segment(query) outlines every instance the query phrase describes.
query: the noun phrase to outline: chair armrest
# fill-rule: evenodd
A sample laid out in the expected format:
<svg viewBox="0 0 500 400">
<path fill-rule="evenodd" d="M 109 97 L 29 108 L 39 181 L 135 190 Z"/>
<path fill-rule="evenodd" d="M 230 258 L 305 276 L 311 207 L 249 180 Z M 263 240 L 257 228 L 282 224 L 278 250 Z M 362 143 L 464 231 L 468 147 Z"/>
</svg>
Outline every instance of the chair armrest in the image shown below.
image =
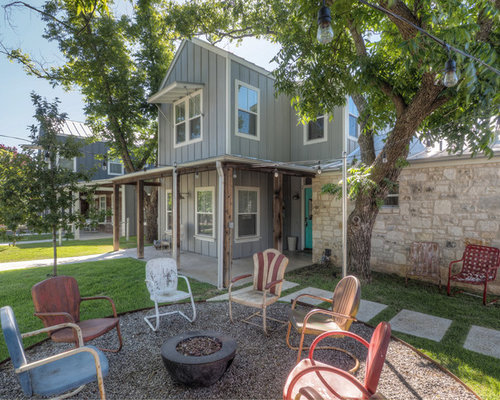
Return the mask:
<svg viewBox="0 0 500 400">
<path fill-rule="evenodd" d="M 452 271 L 452 265 L 463 261 L 464 259 L 464 257 L 463 257 L 459 260 L 451 261 L 449 265 L 449 276 L 451 275 Z"/>
<path fill-rule="evenodd" d="M 347 380 L 354 385 L 357 389 L 361 391 L 366 398 L 369 398 L 371 395 L 367 390 L 356 378 L 346 371 L 332 366 L 321 365 L 323 366 L 316 365 L 311 367 L 306 368 L 298 373 L 292 380 L 289 385 L 286 397 L 287 400 L 291 400 L 291 396 L 293 388 L 298 381 L 305 375 L 311 373 L 323 372 L 328 372 L 335 373 L 341 376 Z M 334 394 L 338 395 L 337 393 Z"/>
<path fill-rule="evenodd" d="M 299 295 L 293 300 L 292 305 L 292 309 L 294 309 L 299 298 L 302 297 L 308 297 L 320 300 L 324 302 L 329 302 L 327 303 L 333 304 L 333 299 L 329 299 L 311 294 L 304 293 Z"/>
<path fill-rule="evenodd" d="M 305 397 L 308 400 L 323 400 L 323 397 L 313 388 L 309 386 L 305 386 L 307 387 L 301 387 L 299 391 L 300 395 Z"/>
<path fill-rule="evenodd" d="M 95 364 L 96 364 L 96 370 L 98 367 L 98 373 L 102 375 L 100 363 L 99 356 L 96 350 L 90 347 L 84 346 L 78 348 L 63 352 L 52 356 L 23 365 L 15 369 L 15 373 L 20 373 L 25 372 L 29 370 L 55 361 L 61 359 L 68 357 L 81 352 L 89 352 L 93 355 Z"/>
<path fill-rule="evenodd" d="M 76 322 L 70 314 L 66 312 L 35 312 L 34 315 L 42 319 L 44 318 L 42 317 L 57 317 L 55 316 L 63 317 L 68 320 L 69 323 L 74 323 Z"/>
<path fill-rule="evenodd" d="M 230 283 L 231 283 L 231 284 L 236 282 L 242 279 L 252 276 L 252 274 L 243 274 L 245 275 L 241 275 L 236 277 L 232 279 Z"/>
<path fill-rule="evenodd" d="M 315 314 L 323 314 L 335 317 L 343 318 L 352 320 L 353 321 L 357 322 L 357 318 L 347 315 L 328 310 L 320 309 L 314 309 L 310 311 L 309 311 L 304 318 L 303 323 L 303 329 L 305 332 L 307 323 L 310 317 Z"/>
<path fill-rule="evenodd" d="M 189 281 L 187 277 L 183 275 L 179 275 L 178 273 L 178 278 L 182 278 L 186 281 L 187 289 L 188 287 L 188 292 L 192 297 L 192 293 Z"/>
<path fill-rule="evenodd" d="M 349 331 L 329 331 L 321 334 L 314 339 L 310 347 L 308 358 L 313 359 L 313 355 L 315 348 L 320 341 L 328 337 L 337 335 L 342 336 L 347 336 L 352 338 L 356 340 L 368 348 L 369 344 L 365 339 L 358 335 Z"/>
<path fill-rule="evenodd" d="M 44 328 L 34 331 L 28 332 L 21 334 L 22 338 L 34 336 L 45 332 L 49 332 L 60 329 L 69 327 L 75 330 L 77 334 L 78 340 L 78 346 L 80 347 L 84 345 L 81 329 L 77 324 L 73 323 L 63 323 L 61 324 L 55 325 Z"/>
<path fill-rule="evenodd" d="M 263 288 L 266 290 L 268 290 L 273 287 L 283 282 L 283 279 L 279 280 L 278 280 L 270 282 Z"/>
<path fill-rule="evenodd" d="M 110 302 L 112 308 L 113 314 L 114 317 L 117 318 L 117 314 L 115 305 L 113 301 L 110 297 L 106 296 L 95 296 L 91 297 L 85 297 L 81 298 L 81 301 L 94 300 L 106 300 Z"/>
</svg>

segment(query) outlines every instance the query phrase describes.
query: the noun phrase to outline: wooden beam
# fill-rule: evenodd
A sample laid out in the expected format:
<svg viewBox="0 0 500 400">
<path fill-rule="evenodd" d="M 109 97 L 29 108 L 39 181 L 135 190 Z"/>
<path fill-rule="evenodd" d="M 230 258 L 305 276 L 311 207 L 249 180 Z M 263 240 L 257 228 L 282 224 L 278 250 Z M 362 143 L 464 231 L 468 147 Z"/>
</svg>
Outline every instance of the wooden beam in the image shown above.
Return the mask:
<svg viewBox="0 0 500 400">
<path fill-rule="evenodd" d="M 137 205 L 136 209 L 137 225 L 137 259 L 144 259 L 144 181 L 138 180 L 136 187 L 136 201 Z"/>
<path fill-rule="evenodd" d="M 223 286 L 228 288 L 231 277 L 232 252 L 233 242 L 234 222 L 233 209 L 234 211 L 233 203 L 234 205 L 233 194 L 233 167 L 224 167 L 224 221 L 223 240 L 224 244 L 223 263 Z"/>
<path fill-rule="evenodd" d="M 171 176 L 172 174 L 172 170 L 160 171 L 150 170 L 152 171 L 138 172 L 129 174 L 122 177 L 114 178 L 112 179 L 113 183 L 124 184 L 131 184 L 136 183 L 141 180 L 143 181 L 156 179 Z"/>
<path fill-rule="evenodd" d="M 120 185 L 114 183 L 113 188 L 113 196 L 114 200 L 113 211 L 113 251 L 119 251 L 120 230 L 120 226 L 119 203 L 119 197 Z"/>
<path fill-rule="evenodd" d="M 273 247 L 279 251 L 283 253 L 283 212 L 282 214 L 283 206 L 283 174 L 278 172 L 278 178 L 273 175 Z"/>
<path fill-rule="evenodd" d="M 145 186 L 160 187 L 162 186 L 160 182 L 151 182 L 143 181 L 143 185 Z M 134 187 L 137 183 L 137 181 L 131 181 L 133 182 L 123 183 L 129 185 L 134 185 Z"/>
</svg>

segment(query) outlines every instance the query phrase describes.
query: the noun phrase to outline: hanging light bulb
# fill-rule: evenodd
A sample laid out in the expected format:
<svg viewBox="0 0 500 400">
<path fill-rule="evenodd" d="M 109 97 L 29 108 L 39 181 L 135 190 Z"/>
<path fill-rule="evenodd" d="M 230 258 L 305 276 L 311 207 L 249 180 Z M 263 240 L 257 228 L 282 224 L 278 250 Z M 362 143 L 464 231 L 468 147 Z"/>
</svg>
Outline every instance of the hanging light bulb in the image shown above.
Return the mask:
<svg viewBox="0 0 500 400">
<path fill-rule="evenodd" d="M 197 170 L 195 173 L 195 179 L 198 179 L 199 177 L 199 173 Z"/>
<path fill-rule="evenodd" d="M 276 167 L 274 170 L 274 177 L 277 178 L 278 178 L 279 174 L 278 170 Z"/>
<path fill-rule="evenodd" d="M 48 150 L 45 152 L 44 159 L 45 157 L 45 162 L 47 162 L 47 164 L 50 160 L 50 153 Z"/>
<path fill-rule="evenodd" d="M 332 41 L 334 36 L 333 31 L 331 25 L 331 15 L 329 7 L 327 7 L 324 0 L 323 0 L 323 4 L 318 13 L 318 21 L 317 40 L 322 44 L 326 44 Z"/>
<path fill-rule="evenodd" d="M 233 172 L 233 179 L 236 179 L 237 177 L 237 173 L 235 172 Z"/>
<path fill-rule="evenodd" d="M 318 165 L 317 170 L 317 174 L 320 175 L 321 175 L 322 171 L 321 166 Z"/>
<path fill-rule="evenodd" d="M 387 163 L 388 159 L 387 161 L 387 158 L 385 150 L 383 154 L 382 161 L 383 163 Z"/>
<path fill-rule="evenodd" d="M 443 82 L 444 86 L 448 87 L 452 87 L 456 85 L 458 81 L 458 77 L 456 73 L 456 62 L 451 58 L 450 49 L 449 45 L 446 45 L 446 46 L 448 53 L 448 59 L 445 65 L 445 69 Z"/>
<path fill-rule="evenodd" d="M 107 169 L 107 163 L 105 159 L 102 161 L 102 168 L 105 172 Z"/>
</svg>

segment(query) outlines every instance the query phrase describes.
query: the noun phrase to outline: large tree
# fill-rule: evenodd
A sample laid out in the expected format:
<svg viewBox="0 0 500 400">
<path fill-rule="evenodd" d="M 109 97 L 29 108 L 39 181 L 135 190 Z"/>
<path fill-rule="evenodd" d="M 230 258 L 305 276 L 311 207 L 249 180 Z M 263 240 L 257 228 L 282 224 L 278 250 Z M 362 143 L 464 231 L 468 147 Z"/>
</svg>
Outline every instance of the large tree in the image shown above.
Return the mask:
<svg viewBox="0 0 500 400">
<path fill-rule="evenodd" d="M 207 34 L 215 42 L 224 37 L 236 39 L 248 36 L 264 36 L 282 46 L 275 59 L 279 64 L 274 73 L 278 90 L 291 96 L 298 113 L 306 120 L 345 104 L 347 96 L 352 97 L 360 113 L 359 122 L 362 133 L 359 138 L 361 164 L 358 182 L 353 210 L 348 218 L 348 270 L 370 281 L 371 234 L 380 204 L 397 181 L 408 155 L 410 142 L 415 136 L 427 142 L 446 141 L 449 151 L 458 152 L 468 148 L 491 155 L 490 147 L 499 123 L 500 75 L 484 63 L 498 67 L 498 56 L 500 48 L 499 0 L 445 0 L 437 2 L 429 0 L 381 0 L 376 3 L 378 10 L 368 6 L 364 0 L 326 0 L 332 11 L 333 42 L 321 44 L 316 40 L 317 14 L 321 3 L 308 0 L 235 0 L 224 2 L 209 0 L 169 4 L 166 19 L 187 36 Z M 449 89 L 443 85 L 443 70 L 449 55 L 446 49 L 417 28 L 423 29 L 451 46 L 451 56 L 456 60 L 459 84 Z M 375 150 L 374 138 L 378 133 L 387 135 L 382 149 Z M 474 57 L 467 57 L 452 49 L 461 49 Z"/>
<path fill-rule="evenodd" d="M 69 1 L 47 0 L 40 8 L 18 0 L 3 6 L 10 14 L 15 6 L 28 8 L 37 14 L 45 24 L 44 38 L 57 43 L 64 61 L 63 65 L 45 65 L 19 49 L 9 49 L 7 44 L 3 43 L 0 52 L 23 64 L 27 73 L 46 79 L 54 85 L 61 85 L 68 90 L 77 89 L 81 91 L 85 102 L 85 113 L 97 140 L 106 140 L 111 146 L 112 157 L 122 158 L 126 172 L 133 172 L 155 163 L 157 142 L 157 111 L 155 106 L 147 103 L 147 98 L 158 90 L 172 59 L 174 48 L 173 34 L 166 29 L 157 10 L 160 0 L 140 0 L 133 2 L 133 10 L 129 13 L 114 11 L 124 9 L 124 3 L 115 4 L 111 1 L 97 0 L 85 0 Z M 158 198 L 153 190 L 153 196 L 145 196 L 151 223 L 156 221 L 156 202 L 148 200 Z M 158 233 L 154 229 L 147 236 L 153 236 Z"/>
</svg>

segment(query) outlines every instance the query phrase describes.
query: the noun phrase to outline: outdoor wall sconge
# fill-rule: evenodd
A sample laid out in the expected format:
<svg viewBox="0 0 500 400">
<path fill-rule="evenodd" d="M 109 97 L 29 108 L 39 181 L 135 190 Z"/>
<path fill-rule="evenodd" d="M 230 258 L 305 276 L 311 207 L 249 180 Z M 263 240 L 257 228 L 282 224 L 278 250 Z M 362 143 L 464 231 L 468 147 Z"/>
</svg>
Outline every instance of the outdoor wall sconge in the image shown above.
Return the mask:
<svg viewBox="0 0 500 400">
<path fill-rule="evenodd" d="M 322 44 L 326 44 L 332 41 L 334 36 L 333 31 L 331 25 L 331 15 L 329 7 L 327 7 L 324 0 L 323 0 L 323 4 L 318 13 L 318 21 L 317 40 Z"/>
<path fill-rule="evenodd" d="M 197 170 L 195 173 L 195 179 L 199 179 L 199 173 Z"/>
<path fill-rule="evenodd" d="M 105 157 L 102 162 L 102 168 L 105 172 L 107 169 L 107 161 Z"/>
<path fill-rule="evenodd" d="M 279 174 L 278 170 L 276 167 L 274 170 L 274 177 L 277 178 L 278 178 Z"/>
</svg>

